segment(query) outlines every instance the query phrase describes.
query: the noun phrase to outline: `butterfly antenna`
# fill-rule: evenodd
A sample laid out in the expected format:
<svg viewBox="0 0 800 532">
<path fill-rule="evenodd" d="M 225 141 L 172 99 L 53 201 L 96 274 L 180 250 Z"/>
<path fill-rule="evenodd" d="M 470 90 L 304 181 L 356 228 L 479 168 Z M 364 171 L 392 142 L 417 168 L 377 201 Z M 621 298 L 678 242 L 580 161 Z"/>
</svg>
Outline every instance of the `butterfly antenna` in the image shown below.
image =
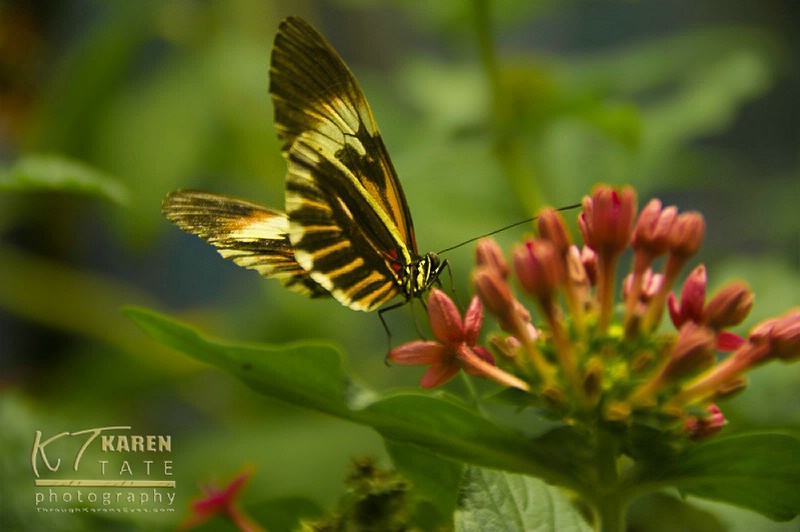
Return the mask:
<svg viewBox="0 0 800 532">
<path fill-rule="evenodd" d="M 461 247 L 472 242 L 497 234 L 517 226 L 532 222 L 536 220 L 539 216 L 535 216 L 502 227 L 487 233 L 469 239 L 453 246 L 438 251 L 438 254 L 442 254 Z M 578 203 L 565 206 L 557 209 L 557 211 L 565 211 L 581 207 L 582 203 Z"/>
</svg>

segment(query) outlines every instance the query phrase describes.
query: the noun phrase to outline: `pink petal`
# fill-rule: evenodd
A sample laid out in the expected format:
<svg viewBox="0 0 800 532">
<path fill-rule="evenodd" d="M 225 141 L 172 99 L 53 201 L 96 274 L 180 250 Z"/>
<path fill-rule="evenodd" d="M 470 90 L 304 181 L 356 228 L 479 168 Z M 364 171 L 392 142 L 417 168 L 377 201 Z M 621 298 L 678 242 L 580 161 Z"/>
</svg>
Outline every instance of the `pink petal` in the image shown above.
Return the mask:
<svg viewBox="0 0 800 532">
<path fill-rule="evenodd" d="M 528 391 L 530 388 L 528 384 L 515 376 L 501 369 L 494 365 L 494 361 L 489 352 L 481 346 L 469 347 L 462 344 L 458 350 L 458 362 L 468 374 L 484 377 L 492 380 L 504 386 L 515 387 L 522 390 Z M 486 360 L 487 356 L 492 360 Z"/>
<path fill-rule="evenodd" d="M 455 304 L 443 291 L 433 288 L 427 301 L 429 318 L 430 323 L 434 336 L 444 344 L 448 344 L 461 341 L 464 337 L 464 328 L 462 322 L 461 317 Z"/>
<path fill-rule="evenodd" d="M 495 366 L 496 364 L 493 355 L 483 346 L 478 345 L 478 346 L 469 347 L 467 348 L 475 358 L 465 357 L 461 359 L 463 369 L 469 374 L 479 376 L 487 376 L 485 373 L 485 367 L 479 362 L 473 362 L 476 358 L 481 361 Z"/>
<path fill-rule="evenodd" d="M 481 302 L 478 296 L 473 296 L 465 313 L 464 321 L 465 341 L 470 345 L 474 345 L 477 341 L 481 328 L 483 315 Z"/>
<path fill-rule="evenodd" d="M 476 345 L 472 347 L 473 352 L 478 355 L 481 359 L 490 364 L 496 365 L 495 358 L 487 348 L 481 345 Z"/>
<path fill-rule="evenodd" d="M 428 389 L 439 386 L 445 383 L 455 376 L 460 369 L 458 365 L 454 363 L 445 363 L 441 364 L 432 364 L 423 376 L 420 382 L 421 387 Z"/>
<path fill-rule="evenodd" d="M 737 349 L 745 342 L 744 338 L 734 333 L 723 331 L 718 334 L 716 338 L 716 349 L 725 352 L 733 351 Z"/>
<path fill-rule="evenodd" d="M 246 470 L 235 477 L 228 485 L 221 489 L 209 486 L 205 488 L 206 496 L 192 503 L 192 508 L 195 513 L 202 517 L 210 515 L 219 511 L 233 503 L 241 490 L 252 474 L 252 471 Z"/>
<path fill-rule="evenodd" d="M 670 318 L 672 322 L 676 329 L 681 327 L 685 320 L 681 314 L 680 310 L 680 306 L 674 293 L 670 292 L 668 296 L 667 305 Z"/>
<path fill-rule="evenodd" d="M 687 278 L 684 284 L 681 295 L 681 313 L 684 320 L 690 320 L 696 323 L 702 322 L 704 314 L 705 297 L 706 293 L 707 276 L 705 267 L 702 263 L 692 271 Z"/>
<path fill-rule="evenodd" d="M 436 363 L 443 359 L 445 348 L 440 343 L 432 341 L 416 340 L 399 346 L 391 350 L 388 358 L 393 362 L 403 365 L 426 365 Z"/>
</svg>

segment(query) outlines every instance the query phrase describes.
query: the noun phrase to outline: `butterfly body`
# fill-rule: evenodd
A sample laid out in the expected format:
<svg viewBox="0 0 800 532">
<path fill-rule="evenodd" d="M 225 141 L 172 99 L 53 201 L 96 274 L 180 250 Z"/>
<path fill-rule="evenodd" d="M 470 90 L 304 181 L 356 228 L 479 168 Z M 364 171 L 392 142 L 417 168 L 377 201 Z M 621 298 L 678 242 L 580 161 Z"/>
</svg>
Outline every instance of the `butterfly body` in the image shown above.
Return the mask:
<svg viewBox="0 0 800 532">
<path fill-rule="evenodd" d="M 353 310 L 372 311 L 401 295 L 406 301 L 423 296 L 437 280 L 445 265 L 435 253 L 418 254 L 411 215 L 398 178 L 369 107 L 352 73 L 326 40 L 304 20 L 292 16 L 282 23 L 275 39 L 270 70 L 270 90 L 275 110 L 276 128 L 287 164 L 285 213 L 233 197 L 198 191 L 175 191 L 165 198 L 162 210 L 170 221 L 214 245 L 222 256 L 269 277 L 278 278 L 286 287 L 312 297 L 330 295 Z"/>
</svg>

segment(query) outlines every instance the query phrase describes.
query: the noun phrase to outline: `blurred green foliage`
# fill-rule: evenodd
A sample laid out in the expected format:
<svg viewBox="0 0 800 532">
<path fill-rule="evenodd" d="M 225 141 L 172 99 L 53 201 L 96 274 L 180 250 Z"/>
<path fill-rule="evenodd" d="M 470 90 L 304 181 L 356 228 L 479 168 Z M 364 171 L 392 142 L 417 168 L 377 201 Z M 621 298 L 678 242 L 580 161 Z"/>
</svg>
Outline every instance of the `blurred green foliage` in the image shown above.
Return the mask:
<svg viewBox="0 0 800 532">
<path fill-rule="evenodd" d="M 256 396 L 231 379 L 153 343 L 119 312 L 122 305 L 137 304 L 162 309 L 224 337 L 266 342 L 319 338 L 338 342 L 348 354 L 356 372 L 377 389 L 415 385 L 419 372 L 384 365 L 385 338 L 376 316 L 352 312 L 331 301 L 309 301 L 224 261 L 208 246 L 170 226 L 159 214 L 160 199 L 173 188 L 199 187 L 242 196 L 280 208 L 285 167 L 273 129 L 267 85 L 270 47 L 279 20 L 290 13 L 306 17 L 328 37 L 356 74 L 372 106 L 410 202 L 421 251 L 441 249 L 525 217 L 544 204 L 573 204 L 597 182 L 632 183 L 639 191 L 641 205 L 652 196 L 705 214 L 709 230 L 702 254 L 713 287 L 734 276 L 748 280 L 758 303 L 746 325 L 800 303 L 800 233 L 796 203 L 800 196 L 798 66 L 797 8 L 791 0 L 735 4 L 710 0 L 669 4 L 617 2 L 485 2 L 265 1 L 34 2 L 0 1 L 0 158 L 0 338 L 3 519 L 20 529 L 173 528 L 195 487 L 209 477 L 227 477 L 248 461 L 257 467 L 244 502 L 299 495 L 327 508 L 339 497 L 351 456 L 372 455 L 388 461 L 381 439 L 371 431 Z M 31 478 L 24 468 L 34 430 L 69 431 L 112 424 L 134 425 L 142 433 L 173 434 L 181 511 L 160 521 L 40 519 L 29 499 Z M 754 374 L 752 389 L 725 407 L 733 431 L 769 426 L 797 432 L 798 368 L 766 368 Z M 471 258 L 469 246 L 449 253 L 459 293 L 467 294 Z M 390 325 L 397 341 L 415 336 L 408 309 L 391 313 Z M 497 236 L 505 246 L 521 237 L 521 229 Z"/>
</svg>

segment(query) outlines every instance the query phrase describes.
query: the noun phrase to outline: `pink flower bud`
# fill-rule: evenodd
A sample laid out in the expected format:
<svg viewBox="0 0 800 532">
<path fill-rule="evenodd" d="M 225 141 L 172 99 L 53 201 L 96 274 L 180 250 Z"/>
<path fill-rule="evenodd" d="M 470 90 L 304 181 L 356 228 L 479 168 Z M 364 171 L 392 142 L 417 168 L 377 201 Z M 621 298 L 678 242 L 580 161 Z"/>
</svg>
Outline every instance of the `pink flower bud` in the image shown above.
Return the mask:
<svg viewBox="0 0 800 532">
<path fill-rule="evenodd" d="M 483 238 L 477 243 L 476 250 L 476 266 L 481 267 L 485 266 L 496 272 L 502 279 L 508 279 L 509 268 L 502 251 L 498 244 L 492 238 Z"/>
<path fill-rule="evenodd" d="M 726 286 L 713 297 L 706 306 L 704 311 L 706 323 L 716 331 L 737 325 L 743 321 L 753 307 L 754 295 L 747 285 L 741 282 L 735 282 Z"/>
<path fill-rule="evenodd" d="M 750 334 L 750 341 L 762 345 L 768 345 L 771 354 L 784 360 L 793 360 L 800 357 L 800 307 L 790 310 L 779 316 L 765 320 L 754 327 Z"/>
<path fill-rule="evenodd" d="M 507 281 L 502 276 L 498 274 L 497 270 L 489 266 L 479 266 L 474 272 L 472 278 L 476 291 L 483 303 L 491 313 L 499 317 L 507 316 L 513 310 L 513 305 L 515 300 Z"/>
<path fill-rule="evenodd" d="M 636 211 L 636 193 L 631 187 L 627 186 L 619 190 L 606 185 L 600 185 L 595 188 L 591 196 L 583 199 L 583 211 L 579 217 L 579 225 L 585 243 L 600 254 L 611 255 L 616 255 L 625 249 L 630 241 L 634 218 Z"/>
<path fill-rule="evenodd" d="M 677 208 L 673 206 L 668 207 L 662 210 L 662 203 L 658 200 L 653 198 L 641 212 L 634 229 L 632 240 L 632 246 L 635 251 L 645 253 L 651 257 L 657 257 L 667 252 L 671 229 L 677 217 Z"/>
<path fill-rule="evenodd" d="M 793 360 L 800 357 L 800 307 L 783 315 L 783 319 L 779 325 L 775 328 L 775 344 L 777 356 L 784 360 Z"/>
<path fill-rule="evenodd" d="M 663 283 L 663 275 L 653 273 L 652 269 L 647 269 L 641 277 L 641 284 L 639 294 L 639 303 L 646 303 L 650 301 L 655 294 L 659 291 Z M 625 279 L 623 283 L 623 295 L 626 299 L 632 290 L 633 274 L 629 274 Z"/>
<path fill-rule="evenodd" d="M 711 404 L 706 407 L 707 415 L 703 417 L 692 416 L 687 418 L 684 425 L 684 431 L 692 441 L 698 441 L 706 439 L 718 433 L 727 423 L 727 422 L 722 412 L 717 405 Z"/>
<path fill-rule="evenodd" d="M 676 342 L 672 348 L 669 361 L 662 371 L 662 380 L 667 381 L 677 381 L 702 369 L 710 367 L 715 361 L 715 333 L 707 327 L 697 325 L 692 322 L 688 322 L 681 327 Z"/>
<path fill-rule="evenodd" d="M 551 242 L 560 255 L 565 256 L 571 244 L 571 239 L 565 223 L 561 215 L 555 209 L 547 208 L 540 212 L 537 222 L 540 237 L 544 240 Z"/>
<path fill-rule="evenodd" d="M 679 215 L 672 225 L 669 237 L 669 246 L 671 254 L 677 257 L 686 258 L 693 256 L 698 250 L 702 243 L 705 230 L 705 223 L 701 214 L 696 212 L 687 212 Z"/>
<path fill-rule="evenodd" d="M 689 321 L 700 324 L 704 322 L 703 306 L 705 302 L 706 284 L 707 282 L 705 266 L 701 264 L 694 269 L 689 275 L 685 281 L 681 295 L 680 306 L 676 300 L 674 294 L 671 293 L 668 302 L 669 313 L 672 321 L 676 328 L 680 328 L 685 323 Z"/>
<path fill-rule="evenodd" d="M 540 298 L 550 298 L 563 281 L 565 272 L 565 265 L 551 242 L 539 239 L 532 239 L 515 248 L 513 252 L 513 258 L 516 274 L 523 288 L 529 293 Z"/>
</svg>

